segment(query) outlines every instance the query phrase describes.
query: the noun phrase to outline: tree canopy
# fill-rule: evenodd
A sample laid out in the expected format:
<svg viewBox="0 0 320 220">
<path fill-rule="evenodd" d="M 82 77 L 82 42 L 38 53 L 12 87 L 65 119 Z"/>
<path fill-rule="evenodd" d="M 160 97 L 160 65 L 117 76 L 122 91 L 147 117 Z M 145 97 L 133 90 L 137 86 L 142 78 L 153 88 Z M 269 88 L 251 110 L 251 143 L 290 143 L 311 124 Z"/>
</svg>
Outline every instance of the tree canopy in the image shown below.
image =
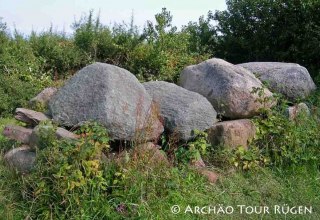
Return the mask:
<svg viewBox="0 0 320 220">
<path fill-rule="evenodd" d="M 293 0 L 289 1 L 277 0 L 227 0 L 227 10 L 223 11 L 217 11 L 214 15 L 214 20 L 217 21 L 216 32 L 218 42 L 216 46 L 216 56 L 226 59 L 231 62 L 236 63 L 251 61 L 275 61 L 296 62 L 306 66 L 312 71 L 320 69 L 320 61 L 318 57 L 320 53 L 320 0 Z"/>
</svg>

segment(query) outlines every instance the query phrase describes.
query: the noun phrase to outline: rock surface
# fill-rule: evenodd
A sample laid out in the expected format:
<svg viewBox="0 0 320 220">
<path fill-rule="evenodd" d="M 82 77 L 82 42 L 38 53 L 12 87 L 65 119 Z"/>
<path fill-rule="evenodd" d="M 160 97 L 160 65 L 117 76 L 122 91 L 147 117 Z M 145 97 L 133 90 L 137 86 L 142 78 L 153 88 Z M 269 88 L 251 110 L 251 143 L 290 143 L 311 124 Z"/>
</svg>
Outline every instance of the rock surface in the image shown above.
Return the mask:
<svg viewBox="0 0 320 220">
<path fill-rule="evenodd" d="M 251 72 L 245 69 L 240 66 L 236 66 L 223 60 L 214 58 L 195 65 L 186 67 L 182 72 L 180 78 L 180 85 L 188 90 L 196 92 L 206 97 L 217 111 L 222 115 L 230 119 L 249 118 L 257 114 L 262 107 L 270 108 L 274 103 L 269 101 L 265 106 L 261 103 L 257 101 L 259 97 L 257 93 L 252 93 L 254 88 L 261 88 L 265 97 L 269 97 L 273 94 L 267 89 L 262 89 L 262 82 L 254 76 Z"/>
<path fill-rule="evenodd" d="M 306 98 L 310 93 L 316 89 L 316 86 L 311 77 L 307 69 L 297 64 L 293 63 L 266 62 L 252 62 L 250 63 L 244 63 L 239 65 L 255 73 L 258 78 L 262 81 L 267 83 L 271 91 L 274 92 L 280 93 L 287 97 L 290 101 L 295 101 L 301 98 Z"/>
<path fill-rule="evenodd" d="M 13 169 L 17 170 L 20 173 L 27 173 L 31 171 L 35 164 L 36 157 L 36 153 L 32 151 L 31 150 L 28 146 L 20 146 L 22 147 L 15 148 L 11 150 L 5 154 L 4 159 L 8 166 Z"/>
<path fill-rule="evenodd" d="M 39 122 L 49 120 L 49 118 L 44 114 L 40 112 L 35 111 L 23 108 L 17 108 L 15 112 L 15 118 L 20 121 L 24 122 L 32 126 L 35 126 L 39 124 Z"/>
<path fill-rule="evenodd" d="M 164 152 L 160 150 L 161 148 L 160 146 L 153 144 L 155 143 L 147 142 L 149 143 L 142 144 L 135 146 L 133 150 L 133 154 L 137 154 L 143 161 L 143 158 L 149 161 L 148 162 L 148 163 L 156 165 L 161 165 L 161 164 L 165 165 L 169 165 L 169 162 Z"/>
<path fill-rule="evenodd" d="M 112 65 L 100 63 L 95 63 L 82 69 L 63 85 L 49 102 L 49 109 L 54 120 L 61 125 L 68 126 L 74 126 L 81 122 L 94 120 L 105 126 L 108 130 L 110 137 L 114 139 L 125 140 L 133 140 L 138 136 L 148 140 L 158 138 L 163 131 L 162 125 L 153 111 L 152 100 L 144 88 L 133 74 L 126 70 Z"/>
<path fill-rule="evenodd" d="M 199 158 L 191 160 L 190 163 L 191 166 L 197 168 L 205 168 L 206 166 L 204 162 L 200 156 Z"/>
<path fill-rule="evenodd" d="M 133 147 L 132 149 L 128 150 L 124 150 L 120 152 L 115 152 L 111 153 L 106 157 L 109 158 L 105 161 L 114 161 L 120 166 L 122 166 L 129 162 L 142 164 L 148 168 L 152 167 L 163 166 L 170 166 L 170 163 L 165 153 L 161 150 L 161 147 L 151 142 L 146 142 L 148 143 L 139 144 Z"/>
<path fill-rule="evenodd" d="M 300 104 L 290 107 L 288 107 L 287 111 L 289 119 L 291 120 L 295 120 L 299 115 L 304 114 L 307 116 L 311 115 L 309 107 L 304 103 L 298 103 Z"/>
<path fill-rule="evenodd" d="M 248 147 L 248 142 L 255 137 L 256 130 L 254 125 L 250 120 L 246 119 L 242 119 L 240 120 L 234 120 L 230 121 L 220 122 L 212 126 L 208 131 L 208 140 L 212 146 L 224 146 L 232 148 L 235 148 L 239 146 L 242 146 L 246 148 Z"/>
<path fill-rule="evenodd" d="M 63 128 L 59 127 L 58 127 L 55 133 L 58 139 L 67 139 L 74 140 L 79 138 L 79 136 Z"/>
<path fill-rule="evenodd" d="M 207 129 L 217 121 L 217 113 L 207 99 L 201 95 L 197 93 L 189 91 L 183 88 L 171 83 L 160 81 L 156 81 L 144 83 L 143 84 L 147 91 L 149 93 L 160 110 L 160 114 L 164 121 L 165 131 L 171 134 L 177 135 L 178 138 L 184 140 L 188 140 L 193 137 L 193 130 L 197 129 L 203 131 Z"/>
<path fill-rule="evenodd" d="M 57 91 L 57 89 L 53 87 L 49 87 L 47 88 L 46 88 L 42 91 L 35 97 L 33 98 L 29 101 L 29 105 L 36 108 L 38 107 L 42 108 L 46 108 L 49 101 Z"/>
<path fill-rule="evenodd" d="M 28 144 L 30 140 L 31 132 L 32 134 L 32 129 L 25 128 L 20 126 L 12 125 L 6 125 L 3 131 L 3 135 L 8 138 L 12 140 L 15 140 L 24 144 Z"/>
<path fill-rule="evenodd" d="M 201 169 L 198 170 L 199 174 L 200 174 L 205 177 L 206 177 L 209 182 L 213 184 L 216 183 L 219 177 L 219 175 L 215 172 L 205 168 Z"/>
</svg>

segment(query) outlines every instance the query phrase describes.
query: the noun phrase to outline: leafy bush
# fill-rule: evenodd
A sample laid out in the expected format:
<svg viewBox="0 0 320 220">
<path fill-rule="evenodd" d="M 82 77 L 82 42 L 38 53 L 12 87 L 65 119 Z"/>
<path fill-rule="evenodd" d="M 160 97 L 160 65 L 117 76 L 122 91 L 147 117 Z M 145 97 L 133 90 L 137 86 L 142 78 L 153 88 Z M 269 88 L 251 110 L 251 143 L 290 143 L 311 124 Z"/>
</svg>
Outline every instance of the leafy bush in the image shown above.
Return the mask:
<svg viewBox="0 0 320 220">
<path fill-rule="evenodd" d="M 173 161 L 174 164 L 178 165 L 182 165 L 182 166 L 191 164 L 193 161 L 197 161 L 207 154 L 208 148 L 210 146 L 207 139 L 208 134 L 205 132 L 197 130 L 194 130 L 194 137 L 187 142 L 183 142 L 177 139 L 175 134 L 168 135 L 164 134 L 161 136 L 161 145 L 163 149 L 167 154 L 169 158 Z"/>
<path fill-rule="evenodd" d="M 287 105 L 280 105 L 277 109 L 273 110 L 266 118 L 257 118 L 255 121 L 257 129 L 257 136 L 254 144 L 255 144 L 262 150 L 262 154 L 269 158 L 271 163 L 276 166 L 289 166 L 305 164 L 314 164 L 320 161 L 318 156 L 320 152 L 320 147 L 319 122 L 318 124 L 319 119 L 317 114 L 313 114 L 309 116 L 305 114 L 301 114 L 294 120 L 289 120 L 287 114 Z"/>
<path fill-rule="evenodd" d="M 23 176 L 20 183 L 23 188 L 24 199 L 31 208 L 28 217 L 40 219 L 47 219 L 51 217 L 62 219 L 74 219 L 89 218 L 94 215 L 100 219 L 113 216 L 108 216 L 110 212 L 111 206 L 108 197 L 113 178 L 113 173 L 112 168 L 106 167 L 101 159 L 102 152 L 108 152 L 109 148 L 109 140 L 106 130 L 96 124 L 85 125 L 81 130 L 82 139 L 76 142 L 64 141 L 51 141 L 54 139 L 46 137 L 49 142 L 44 145 L 47 147 L 37 152 L 37 163 L 33 172 L 27 176 Z"/>
<path fill-rule="evenodd" d="M 50 29 L 49 31 L 40 33 L 39 35 L 33 32 L 29 39 L 29 43 L 32 48 L 33 52 L 37 59 L 42 60 L 42 67 L 45 72 L 50 72 L 52 77 L 56 79 L 66 77 L 87 64 L 91 61 L 89 57 L 78 48 L 71 39 L 68 39 L 64 34 L 55 33 Z"/>
<path fill-rule="evenodd" d="M 73 24 L 74 30 L 74 44 L 85 53 L 93 60 L 113 64 L 127 69 L 138 77 L 141 81 L 162 80 L 173 82 L 177 81 L 178 75 L 185 66 L 203 61 L 209 56 L 198 53 L 189 53 L 189 35 L 185 32 L 178 32 L 176 27 L 172 26 L 172 15 L 164 8 L 161 13 L 155 15 L 156 21 L 155 25 L 149 21 L 147 26 L 140 35 L 138 29 L 133 23 L 133 16 L 130 24 L 117 24 L 112 28 L 101 24 L 99 14 L 95 19 L 91 10 L 88 16 L 84 16 Z"/>
<path fill-rule="evenodd" d="M 0 56 L 0 116 L 4 116 L 10 114 L 18 107 L 25 106 L 28 100 L 34 96 L 46 86 L 51 83 L 50 77 L 45 73 L 42 72 L 42 60 L 37 58 L 33 53 L 32 49 L 28 42 L 23 37 L 23 36 L 16 32 L 13 39 L 8 38 L 8 41 L 1 45 Z"/>
<path fill-rule="evenodd" d="M 145 55 L 137 53 L 137 55 L 133 54 L 131 62 L 134 66 L 131 66 L 133 72 L 138 74 L 140 80 L 162 80 L 170 82 L 177 82 L 177 80 L 181 71 L 185 66 L 198 63 L 208 58 L 208 55 L 204 55 L 197 53 L 189 53 L 189 37 L 187 33 L 183 32 L 178 32 L 176 27 L 172 25 L 172 16 L 170 12 L 163 8 L 161 13 L 155 14 L 156 25 L 149 21 L 147 26 L 144 30 L 142 36 L 147 42 L 144 49 L 138 48 L 138 52 L 143 52 Z M 136 56 L 139 60 L 135 59 Z"/>
<path fill-rule="evenodd" d="M 289 118 L 288 107 L 288 101 L 278 94 L 276 94 L 272 97 L 264 97 L 263 88 L 254 88 L 252 92 L 258 94 L 258 101 L 264 104 L 272 100 L 277 102 L 277 105 L 271 109 L 264 108 L 260 109 L 260 115 L 253 118 L 256 129 L 256 134 L 246 150 L 242 145 L 234 149 L 225 148 L 225 145 L 214 149 L 210 149 L 210 154 L 209 161 L 215 165 L 223 168 L 232 167 L 240 168 L 242 170 L 248 170 L 266 166 L 278 167 L 284 167 L 315 166 L 319 163 L 320 145 L 320 136 L 318 130 L 320 129 L 319 118 L 320 114 L 319 107 L 319 91 L 307 100 L 304 100 L 312 106 L 310 115 L 303 111 L 298 114 L 294 120 Z"/>
<path fill-rule="evenodd" d="M 218 23 L 216 27 L 218 42 L 216 46 L 216 55 L 233 63 L 237 63 L 255 61 L 280 61 L 295 62 L 304 65 L 315 75 L 320 66 L 317 56 L 320 50 L 320 10 L 320 2 L 312 0 L 283 1 L 277 0 L 272 1 L 266 0 L 227 0 L 227 10 L 216 12 L 213 17 Z"/>
</svg>

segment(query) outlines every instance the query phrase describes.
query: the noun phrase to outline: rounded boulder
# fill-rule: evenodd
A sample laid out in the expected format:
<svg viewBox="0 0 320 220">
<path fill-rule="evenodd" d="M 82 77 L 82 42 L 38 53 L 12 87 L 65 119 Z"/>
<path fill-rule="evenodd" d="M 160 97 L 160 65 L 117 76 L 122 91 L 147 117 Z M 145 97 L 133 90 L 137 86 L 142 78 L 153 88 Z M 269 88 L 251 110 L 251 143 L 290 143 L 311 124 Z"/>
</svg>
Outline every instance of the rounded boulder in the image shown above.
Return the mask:
<svg viewBox="0 0 320 220">
<path fill-rule="evenodd" d="M 188 140 L 193 137 L 193 130 L 199 130 L 203 131 L 212 126 L 217 120 L 217 114 L 215 110 L 207 99 L 201 95 L 197 93 L 189 91 L 181 87 L 171 83 L 160 81 L 156 81 L 144 83 L 143 84 L 147 91 L 153 98 L 153 99 L 160 111 L 160 114 L 164 121 L 165 131 L 171 134 L 177 135 L 178 138 L 184 140 Z"/>
<path fill-rule="evenodd" d="M 261 108 L 270 108 L 274 103 L 270 101 L 264 103 L 258 100 L 268 100 L 269 96 L 271 100 L 272 93 L 267 89 L 263 87 L 261 81 L 254 76 L 251 72 L 239 66 L 236 66 L 221 59 L 213 58 L 196 65 L 186 67 L 182 72 L 180 76 L 180 85 L 185 89 L 196 92 L 206 97 L 218 112 L 218 113 L 227 118 L 233 119 L 248 118 L 258 114 Z"/>
<path fill-rule="evenodd" d="M 49 109 L 54 120 L 61 125 L 69 127 L 77 125 L 87 121 L 95 121 L 106 127 L 111 138 L 119 140 L 136 140 L 138 137 L 147 140 L 156 139 L 163 131 L 163 127 L 158 118 L 153 111 L 152 100 L 142 85 L 133 74 L 126 70 L 113 65 L 101 63 L 94 63 L 80 70 L 59 89 L 49 102 Z"/>
<path fill-rule="evenodd" d="M 271 91 L 279 93 L 283 95 L 291 101 L 296 101 L 300 99 L 303 99 L 309 96 L 311 92 L 315 90 L 316 86 L 311 77 L 307 69 L 304 67 L 294 63 L 268 62 L 251 62 L 249 63 L 244 63 L 239 65 L 249 70 L 255 74 L 261 81 L 265 82 Z"/>
</svg>

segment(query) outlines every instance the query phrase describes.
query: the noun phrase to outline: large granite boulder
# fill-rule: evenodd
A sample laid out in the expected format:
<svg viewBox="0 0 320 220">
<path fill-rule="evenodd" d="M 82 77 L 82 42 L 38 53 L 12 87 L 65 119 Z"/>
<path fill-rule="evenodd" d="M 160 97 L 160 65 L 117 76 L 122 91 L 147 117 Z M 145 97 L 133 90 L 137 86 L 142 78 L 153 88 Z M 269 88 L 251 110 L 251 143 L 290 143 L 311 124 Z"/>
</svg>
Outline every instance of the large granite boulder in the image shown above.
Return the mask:
<svg viewBox="0 0 320 220">
<path fill-rule="evenodd" d="M 4 159 L 6 163 L 10 168 L 15 170 L 22 174 L 29 173 L 33 168 L 35 164 L 36 160 L 36 153 L 29 148 L 29 147 L 25 145 L 20 147 L 11 150 L 5 154 Z"/>
<path fill-rule="evenodd" d="M 298 64 L 292 63 L 268 62 L 251 62 L 249 63 L 244 63 L 239 65 L 249 70 L 255 74 L 261 81 L 266 82 L 272 92 L 276 92 L 282 94 L 290 100 L 295 101 L 302 98 L 306 98 L 310 93 L 316 89 L 316 86 L 311 77 L 307 69 L 302 66 Z"/>
<path fill-rule="evenodd" d="M 180 85 L 188 90 L 196 92 L 206 97 L 217 111 L 220 114 L 230 119 L 249 118 L 257 114 L 261 108 L 270 108 L 274 102 L 263 103 L 258 101 L 260 98 L 271 97 L 272 93 L 267 89 L 263 89 L 261 81 L 254 76 L 251 72 L 239 66 L 236 66 L 221 59 L 212 58 L 197 65 L 187 66 L 182 72 L 180 78 Z M 253 92 L 255 88 L 260 88 L 263 93 L 263 97 L 259 97 L 258 93 Z"/>
<path fill-rule="evenodd" d="M 197 129 L 202 131 L 212 126 L 217 120 L 217 113 L 207 99 L 201 95 L 197 93 L 189 91 L 183 88 L 171 83 L 160 81 L 156 81 L 152 82 L 148 82 L 143 84 L 147 91 L 153 98 L 154 101 L 160 110 L 160 114 L 164 120 L 165 132 L 176 135 L 179 139 L 188 140 L 193 137 L 193 130 Z"/>
<path fill-rule="evenodd" d="M 82 69 L 69 80 L 65 84 L 52 98 L 49 102 L 49 107 L 53 120 L 64 126 L 73 126 L 88 121 L 97 121 L 107 128 L 111 138 L 122 140 L 133 140 L 138 137 L 148 140 L 157 138 L 163 131 L 163 127 L 155 114 L 152 104 L 152 99 L 147 93 L 143 86 L 139 82 L 135 76 L 126 70 L 112 65 L 101 63 L 95 63 Z"/>
</svg>

